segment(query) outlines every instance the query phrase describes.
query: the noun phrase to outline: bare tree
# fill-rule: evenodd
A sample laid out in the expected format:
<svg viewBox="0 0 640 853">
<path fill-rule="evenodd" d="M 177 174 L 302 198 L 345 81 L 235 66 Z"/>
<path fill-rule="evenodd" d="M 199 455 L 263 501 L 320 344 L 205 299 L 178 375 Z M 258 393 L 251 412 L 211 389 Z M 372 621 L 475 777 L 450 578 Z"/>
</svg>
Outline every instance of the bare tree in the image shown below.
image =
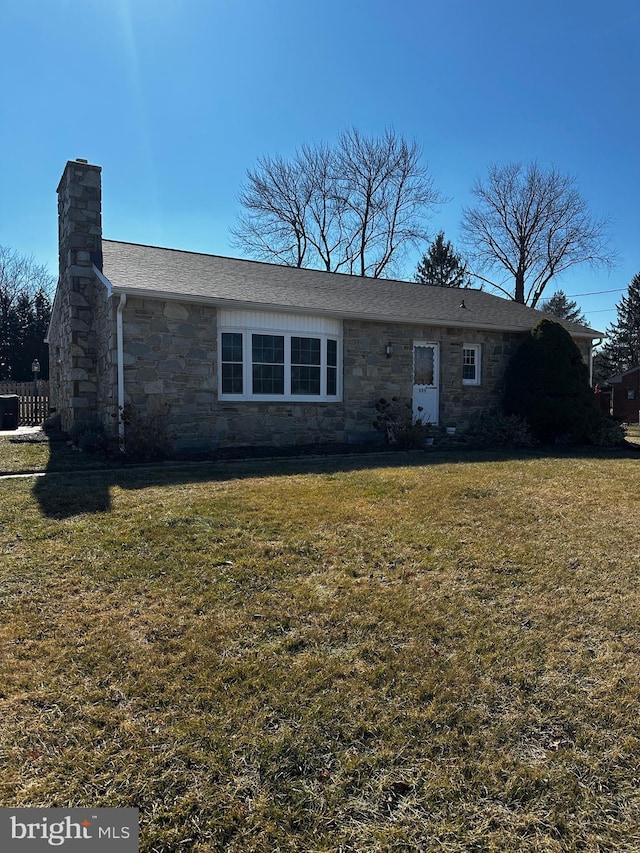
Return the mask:
<svg viewBox="0 0 640 853">
<path fill-rule="evenodd" d="M 386 269 L 393 266 L 402 250 L 426 238 L 425 215 L 434 206 L 442 201 L 424 167 L 420 166 L 421 151 L 415 141 L 410 144 L 389 130 L 380 138 L 364 137 L 356 128 L 341 134 L 337 156 L 339 183 L 343 190 L 349 239 L 347 249 L 351 272 L 363 276 L 380 277 Z"/>
<path fill-rule="evenodd" d="M 615 257 L 610 248 L 606 221 L 597 219 L 590 214 L 585 200 L 576 187 L 575 180 L 554 170 L 544 171 L 533 161 L 526 166 L 517 163 L 490 167 L 486 184 L 478 180 L 471 190 L 478 204 L 463 211 L 462 233 L 472 259 L 482 272 L 500 271 L 513 278 L 513 289 L 506 286 L 506 281 L 498 283 L 475 273 L 475 277 L 481 279 L 517 302 L 535 307 L 550 279 L 571 267 L 586 262 L 593 266 L 611 266 Z"/>
<path fill-rule="evenodd" d="M 314 146 L 303 145 L 301 151 L 300 165 L 310 191 L 306 220 L 306 232 L 309 243 L 317 256 L 316 263 L 327 271 L 341 271 L 348 263 L 348 257 L 345 251 L 346 238 L 344 217 L 346 205 L 336 172 L 334 152 L 324 144 Z"/>
<path fill-rule="evenodd" d="M 256 170 L 248 170 L 248 185 L 241 190 L 240 201 L 248 212 L 241 217 L 238 229 L 234 233 L 247 251 L 254 256 L 291 266 L 304 266 L 308 245 L 305 220 L 310 199 L 310 188 L 298 155 L 291 164 L 279 156 L 259 158 Z"/>
<path fill-rule="evenodd" d="M 247 182 L 241 190 L 240 201 L 244 210 L 233 233 L 236 245 L 255 257 L 295 266 L 318 267 L 330 271 L 343 271 L 364 276 L 378 277 L 396 268 L 404 249 L 426 238 L 424 222 L 431 209 L 442 200 L 426 170 L 420 163 L 420 150 L 416 143 L 408 143 L 388 129 L 381 138 L 364 136 L 354 128 L 342 134 L 335 149 L 325 145 L 303 146 L 289 162 L 279 157 L 260 157 L 256 168 L 247 172 Z"/>
</svg>

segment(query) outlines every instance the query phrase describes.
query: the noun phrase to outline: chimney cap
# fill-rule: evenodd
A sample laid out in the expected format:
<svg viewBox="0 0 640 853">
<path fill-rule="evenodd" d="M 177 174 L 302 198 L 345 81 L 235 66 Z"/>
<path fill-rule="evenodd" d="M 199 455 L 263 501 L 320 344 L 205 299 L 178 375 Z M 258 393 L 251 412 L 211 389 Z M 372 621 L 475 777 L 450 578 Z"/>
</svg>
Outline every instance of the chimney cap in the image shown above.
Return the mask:
<svg viewBox="0 0 640 853">
<path fill-rule="evenodd" d="M 84 164 L 88 164 L 88 160 L 83 158 L 76 158 L 76 162 L 79 163 Z"/>
</svg>

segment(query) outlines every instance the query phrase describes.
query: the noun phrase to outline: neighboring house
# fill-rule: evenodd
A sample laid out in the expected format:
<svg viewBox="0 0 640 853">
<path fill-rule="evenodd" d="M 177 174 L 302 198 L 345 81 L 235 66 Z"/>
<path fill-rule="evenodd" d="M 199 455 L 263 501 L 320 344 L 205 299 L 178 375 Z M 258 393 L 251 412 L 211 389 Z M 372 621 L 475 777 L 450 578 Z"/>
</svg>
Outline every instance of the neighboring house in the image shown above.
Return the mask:
<svg viewBox="0 0 640 853">
<path fill-rule="evenodd" d="M 514 349 L 542 315 L 539 311 L 481 291 L 430 287 L 413 283 L 358 277 L 112 241 L 101 238 L 101 168 L 81 160 L 67 163 L 59 188 L 60 275 L 49 333 L 52 402 L 66 431 L 79 421 L 98 419 L 109 429 L 117 430 L 119 408 L 127 404 L 142 413 L 167 412 L 178 447 L 200 449 L 231 445 L 364 441 L 374 435 L 375 403 L 382 397 L 412 401 L 414 410 L 435 424 L 465 426 L 473 414 L 500 406 L 505 368 Z M 589 364 L 592 340 L 601 333 L 560 320 L 573 336 Z"/>
<path fill-rule="evenodd" d="M 636 366 L 610 378 L 608 383 L 611 387 L 611 413 L 613 417 L 627 423 L 638 423 L 640 419 L 640 366 Z"/>
</svg>

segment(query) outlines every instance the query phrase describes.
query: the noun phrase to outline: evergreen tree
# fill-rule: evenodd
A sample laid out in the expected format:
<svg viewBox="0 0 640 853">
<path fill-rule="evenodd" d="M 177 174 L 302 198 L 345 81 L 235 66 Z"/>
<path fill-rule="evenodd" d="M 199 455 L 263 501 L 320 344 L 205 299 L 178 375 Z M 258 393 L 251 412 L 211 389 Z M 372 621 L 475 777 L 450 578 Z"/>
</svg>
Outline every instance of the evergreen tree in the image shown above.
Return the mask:
<svg viewBox="0 0 640 853">
<path fill-rule="evenodd" d="M 569 435 L 575 441 L 588 441 L 593 437 L 601 420 L 589 382 L 589 373 L 578 348 L 570 335 L 559 323 L 543 317 L 536 325 L 514 354 L 505 377 L 504 409 L 507 414 L 515 414 L 525 418 L 535 436 L 545 443 L 553 443 L 560 435 Z"/>
<path fill-rule="evenodd" d="M 49 293 L 53 290 L 54 280 L 45 267 L 7 247 L 0 246 L 0 380 L 27 381 L 32 378 L 31 364 L 36 357 L 41 365 L 40 378 L 48 379 L 48 348 L 44 343 L 52 307 Z"/>
<path fill-rule="evenodd" d="M 45 342 L 51 311 L 51 300 L 44 290 L 40 289 L 33 296 L 23 293 L 18 296 L 10 314 L 10 357 L 11 379 L 18 381 L 28 381 L 33 375 L 31 368 L 33 361 L 37 359 L 40 365 L 40 378 L 48 379 L 48 346 Z"/>
<path fill-rule="evenodd" d="M 48 330 L 52 308 L 52 301 L 46 289 L 40 288 L 33 297 L 33 321 L 30 331 L 30 346 L 33 354 L 31 361 L 35 358 L 39 361 L 41 369 L 40 376 L 43 380 L 49 377 L 49 347 L 45 340 Z"/>
<path fill-rule="evenodd" d="M 636 366 L 640 364 L 640 272 L 633 277 L 628 287 L 627 295 L 622 297 L 617 306 L 617 322 L 610 325 L 607 331 L 607 340 L 594 360 L 597 370 L 597 377 L 599 381 L 607 380 L 611 376 Z"/>
<path fill-rule="evenodd" d="M 10 344 L 11 358 L 10 362 L 11 370 L 11 378 L 16 381 L 25 381 L 32 377 L 31 366 L 33 358 L 30 352 L 31 348 L 29 344 L 34 320 L 34 313 L 31 297 L 24 291 L 17 297 L 10 313 L 11 323 L 11 335 Z"/>
<path fill-rule="evenodd" d="M 583 325 L 587 324 L 586 319 L 576 301 L 568 299 L 563 290 L 558 290 L 547 300 L 542 303 L 541 308 L 543 313 Z"/>
<path fill-rule="evenodd" d="M 415 281 L 421 284 L 443 287 L 468 287 L 470 283 L 466 264 L 454 250 L 450 241 L 444 242 L 444 232 L 440 231 L 430 247 L 428 253 L 424 254 L 418 265 L 415 276 Z"/>
<path fill-rule="evenodd" d="M 608 353 L 602 348 L 593 355 L 593 383 L 600 386 L 607 385 L 611 377 L 616 374 L 615 366 L 612 363 Z"/>
</svg>

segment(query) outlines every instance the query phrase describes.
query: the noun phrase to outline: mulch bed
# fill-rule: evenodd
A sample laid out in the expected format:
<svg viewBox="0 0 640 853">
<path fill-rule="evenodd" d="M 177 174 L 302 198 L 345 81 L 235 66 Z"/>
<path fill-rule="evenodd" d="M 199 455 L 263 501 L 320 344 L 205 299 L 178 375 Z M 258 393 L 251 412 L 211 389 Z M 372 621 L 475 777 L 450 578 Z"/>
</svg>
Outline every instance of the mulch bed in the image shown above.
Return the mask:
<svg viewBox="0 0 640 853">
<path fill-rule="evenodd" d="M 40 431 L 36 433 L 17 434 L 9 438 L 10 443 L 27 443 L 31 444 L 48 442 L 53 439 L 43 431 Z"/>
</svg>

